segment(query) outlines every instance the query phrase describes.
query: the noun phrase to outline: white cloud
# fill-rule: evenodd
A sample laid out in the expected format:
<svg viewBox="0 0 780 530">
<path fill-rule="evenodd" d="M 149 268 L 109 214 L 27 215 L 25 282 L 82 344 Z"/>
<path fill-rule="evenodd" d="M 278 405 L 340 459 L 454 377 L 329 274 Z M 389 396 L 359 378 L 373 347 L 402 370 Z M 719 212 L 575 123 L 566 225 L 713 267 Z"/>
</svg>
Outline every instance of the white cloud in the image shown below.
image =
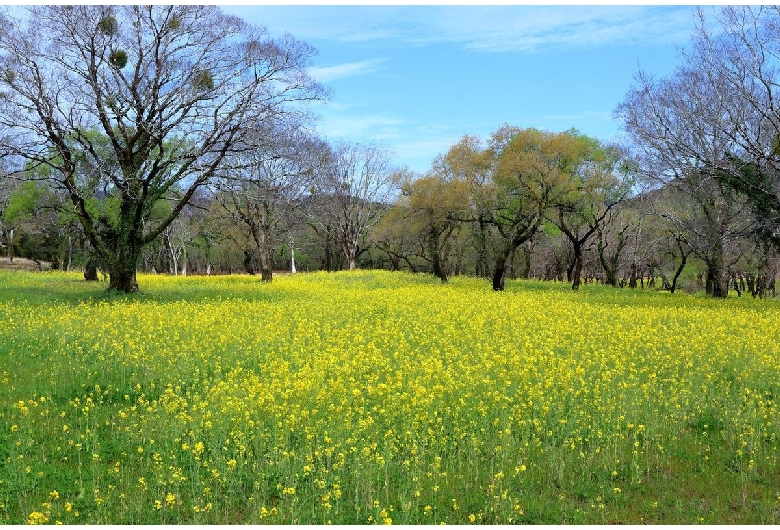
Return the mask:
<svg viewBox="0 0 780 530">
<path fill-rule="evenodd" d="M 430 169 L 431 163 L 436 156 L 445 152 L 464 134 L 455 125 L 438 123 L 413 123 L 405 119 L 386 114 L 372 113 L 363 115 L 359 106 L 342 105 L 334 106 L 329 105 L 330 109 L 326 110 L 323 114 L 317 128 L 320 133 L 330 141 L 343 140 L 359 143 L 372 143 L 393 153 L 399 165 L 406 165 L 415 172 L 423 173 Z"/>
<path fill-rule="evenodd" d="M 355 141 L 363 141 L 367 138 L 378 141 L 384 141 L 396 137 L 404 122 L 403 120 L 379 114 L 370 114 L 364 115 L 333 113 L 324 112 L 317 129 L 329 138 L 349 139 Z"/>
<path fill-rule="evenodd" d="M 355 62 L 351 62 L 325 67 L 311 67 L 308 71 L 310 75 L 319 81 L 324 83 L 339 79 L 360 75 L 377 71 L 381 69 L 382 59 L 374 59 Z"/>
<path fill-rule="evenodd" d="M 542 50 L 550 48 L 595 47 L 603 45 L 654 44 L 684 43 L 688 40 L 692 23 L 691 7 L 627 6 L 493 6 L 485 7 L 437 8 L 437 16 L 428 17 L 429 22 L 428 34 L 419 36 L 422 42 L 457 42 L 467 49 L 488 52 L 502 52 Z"/>
<path fill-rule="evenodd" d="M 391 40 L 408 45 L 454 43 L 471 50 L 487 52 L 529 51 L 549 48 L 633 44 L 687 44 L 693 22 L 692 6 L 653 6 L 611 5 L 589 6 L 566 5 L 420 6 L 411 5 L 381 6 L 360 5 L 348 6 L 320 6 L 241 6 L 230 10 L 249 20 L 268 26 L 272 33 L 287 31 L 303 40 L 320 39 L 343 42 L 363 42 Z"/>
</svg>

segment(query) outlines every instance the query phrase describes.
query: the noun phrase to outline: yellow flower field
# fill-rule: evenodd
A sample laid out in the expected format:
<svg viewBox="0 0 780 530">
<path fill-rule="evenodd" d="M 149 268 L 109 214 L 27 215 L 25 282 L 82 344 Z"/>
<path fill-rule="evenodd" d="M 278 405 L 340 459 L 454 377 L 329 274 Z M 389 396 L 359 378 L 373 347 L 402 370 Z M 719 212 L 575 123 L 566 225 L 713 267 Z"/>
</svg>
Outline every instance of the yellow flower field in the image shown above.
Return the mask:
<svg viewBox="0 0 780 530">
<path fill-rule="evenodd" d="M 511 281 L 504 293 L 494 293 L 483 279 L 455 278 L 447 286 L 428 276 L 368 271 L 280 276 L 268 285 L 251 276 L 205 277 L 139 276 L 142 293 L 124 298 L 104 293 L 105 285 L 84 284 L 75 274 L 6 273 L 0 277 L 0 521 L 7 523 L 126 524 L 157 523 L 612 523 L 780 523 L 780 467 L 777 446 L 780 417 L 776 403 L 780 385 L 780 322 L 777 302 L 746 299 L 713 300 L 684 295 L 586 286 L 577 294 L 560 284 Z"/>
</svg>

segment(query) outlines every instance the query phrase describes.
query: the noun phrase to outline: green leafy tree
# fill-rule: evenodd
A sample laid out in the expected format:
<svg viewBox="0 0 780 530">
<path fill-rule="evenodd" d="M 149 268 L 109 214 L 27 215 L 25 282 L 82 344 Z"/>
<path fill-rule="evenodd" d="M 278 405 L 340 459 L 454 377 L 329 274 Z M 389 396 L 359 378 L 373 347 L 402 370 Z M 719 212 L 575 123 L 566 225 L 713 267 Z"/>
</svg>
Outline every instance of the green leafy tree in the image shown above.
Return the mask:
<svg viewBox="0 0 780 530">
<path fill-rule="evenodd" d="M 10 189 L 6 188 L 4 192 L 6 196 L 0 216 L 0 227 L 3 233 L 6 247 L 6 256 L 9 264 L 13 262 L 13 250 L 16 233 L 20 226 L 32 218 L 41 207 L 44 194 L 44 189 L 34 181 L 22 182 Z"/>
<path fill-rule="evenodd" d="M 602 146 L 598 140 L 581 135 L 575 131 L 568 131 L 573 138 L 571 156 L 573 156 L 571 176 L 571 185 L 576 189 L 570 200 L 558 203 L 549 215 L 550 220 L 558 227 L 568 240 L 573 251 L 573 257 L 567 271 L 568 280 L 572 282 L 572 289 L 576 291 L 580 288 L 584 255 L 584 251 L 606 221 L 610 213 L 626 196 L 630 189 L 630 181 L 619 178 L 621 170 L 625 174 L 629 166 L 625 163 L 618 148 Z"/>
<path fill-rule="evenodd" d="M 493 270 L 492 284 L 495 291 L 503 290 L 508 262 L 514 250 L 533 237 L 552 208 L 576 204 L 579 199 L 579 190 L 576 175 L 582 164 L 584 157 L 581 138 L 571 132 L 553 133 L 532 129 L 520 129 L 504 126 L 493 134 L 491 141 L 496 163 L 492 176 L 496 189 L 491 221 L 500 234 Z"/>
<path fill-rule="evenodd" d="M 448 256 L 458 232 L 463 224 L 457 219 L 462 212 L 467 212 L 469 208 L 469 186 L 467 181 L 459 179 L 449 179 L 434 169 L 428 175 L 412 180 L 407 179 L 401 186 L 402 194 L 399 206 L 408 211 L 405 226 L 421 235 L 426 247 L 423 257 L 431 263 L 433 272 L 445 284 L 448 280 Z"/>
</svg>

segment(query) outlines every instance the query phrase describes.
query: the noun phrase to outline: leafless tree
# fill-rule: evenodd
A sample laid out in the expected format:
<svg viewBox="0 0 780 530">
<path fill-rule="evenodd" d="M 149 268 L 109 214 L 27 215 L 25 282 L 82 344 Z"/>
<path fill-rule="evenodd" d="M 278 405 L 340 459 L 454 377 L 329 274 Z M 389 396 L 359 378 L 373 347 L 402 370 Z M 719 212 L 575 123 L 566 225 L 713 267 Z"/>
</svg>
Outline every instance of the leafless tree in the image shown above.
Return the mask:
<svg viewBox="0 0 780 530">
<path fill-rule="evenodd" d="M 230 178 L 223 179 L 218 185 L 220 192 L 215 196 L 229 215 L 248 230 L 258 253 L 263 281 L 272 281 L 273 253 L 278 246 L 291 240 L 293 230 L 299 217 L 295 214 L 304 196 L 309 193 L 313 184 L 314 169 L 322 149 L 322 142 L 310 135 L 298 125 L 277 122 L 270 130 L 264 129 L 255 130 L 249 138 L 251 148 L 236 156 Z"/>
<path fill-rule="evenodd" d="M 333 146 L 325 156 L 317 178 L 316 193 L 322 207 L 313 220 L 316 225 L 339 244 L 346 260 L 349 270 L 355 270 L 361 242 L 368 231 L 379 219 L 379 214 L 385 206 L 393 190 L 391 184 L 395 170 L 390 163 L 390 153 L 375 146 L 350 143 L 341 143 Z"/>
<path fill-rule="evenodd" d="M 9 132 L 0 139 L 0 154 L 17 154 L 31 166 L 46 167 L 50 180 L 67 191 L 86 234 L 109 271 L 110 287 L 128 292 L 138 289 L 135 272 L 144 245 L 159 236 L 200 188 L 212 181 L 230 153 L 245 144 L 248 123 L 262 123 L 298 109 L 298 103 L 323 98 L 324 90 L 305 73 L 314 49 L 288 35 L 271 40 L 264 29 L 252 27 L 235 17 L 224 15 L 218 7 L 205 5 L 149 6 L 29 6 L 25 17 L 0 16 L 0 125 Z M 151 209 L 175 187 L 182 191 L 166 218 L 147 223 Z M 118 204 L 115 221 L 95 214 L 90 202 L 108 196 Z M 96 171 L 93 179 L 80 173 L 79 166 L 85 158 Z"/>
</svg>

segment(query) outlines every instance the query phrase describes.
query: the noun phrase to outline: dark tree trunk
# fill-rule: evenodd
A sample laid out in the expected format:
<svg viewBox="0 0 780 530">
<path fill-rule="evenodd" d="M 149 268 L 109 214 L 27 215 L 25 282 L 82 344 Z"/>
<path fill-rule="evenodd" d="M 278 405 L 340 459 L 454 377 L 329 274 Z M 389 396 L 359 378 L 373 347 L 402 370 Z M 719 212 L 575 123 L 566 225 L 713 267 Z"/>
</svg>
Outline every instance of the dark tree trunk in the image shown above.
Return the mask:
<svg viewBox="0 0 780 530">
<path fill-rule="evenodd" d="M 322 270 L 328 271 L 332 271 L 331 258 L 331 249 L 330 244 L 326 242 L 322 264 L 321 266 Z"/>
<path fill-rule="evenodd" d="M 581 254 L 575 258 L 573 274 L 572 281 L 572 290 L 577 292 L 581 284 L 581 276 L 583 261 Z"/>
<path fill-rule="evenodd" d="M 251 254 L 248 250 L 244 250 L 244 258 L 243 263 L 246 273 L 250 275 L 254 275 L 255 273 L 253 262 Z"/>
<path fill-rule="evenodd" d="M 84 275 L 85 281 L 98 281 L 97 266 L 97 262 L 96 257 L 90 256 L 87 261 L 85 268 Z"/>
<path fill-rule="evenodd" d="M 728 284 L 727 279 L 724 283 L 723 256 L 723 250 L 722 243 L 719 242 L 706 262 L 707 267 L 706 290 L 707 294 L 715 298 L 726 298 L 728 291 Z"/>
<path fill-rule="evenodd" d="M 109 268 L 109 289 L 121 291 L 126 293 L 130 293 L 138 291 L 138 285 L 136 277 L 136 263 L 134 262 L 131 264 L 116 265 Z"/>
<path fill-rule="evenodd" d="M 487 257 L 487 239 L 488 241 L 487 231 L 488 227 L 487 222 L 483 215 L 480 215 L 478 223 L 479 227 L 476 236 L 476 249 L 477 253 L 475 271 L 477 277 L 487 277 L 489 274 L 489 267 Z"/>
<path fill-rule="evenodd" d="M 448 276 L 440 254 L 439 254 L 434 257 L 433 264 L 433 272 L 441 281 L 441 283 L 448 283 Z"/>
<path fill-rule="evenodd" d="M 741 291 L 739 283 L 739 278 L 738 280 L 737 276 L 735 272 L 732 276 L 732 278 L 734 289 L 738 297 L 741 297 Z"/>
<path fill-rule="evenodd" d="M 757 293 L 756 286 L 756 277 L 752 274 L 748 274 L 747 277 L 747 288 L 753 297 L 755 297 Z"/>
<path fill-rule="evenodd" d="M 572 241 L 573 244 L 574 258 L 573 262 L 569 269 L 568 273 L 570 277 L 570 281 L 572 282 L 572 290 L 577 292 L 581 284 L 581 275 L 583 264 L 582 245 L 577 241 Z"/>
<path fill-rule="evenodd" d="M 727 283 L 723 281 L 722 274 L 722 268 L 720 268 L 715 264 L 708 263 L 707 277 L 706 282 L 706 293 L 715 298 L 727 298 L 728 288 Z"/>
<path fill-rule="evenodd" d="M 261 281 L 266 282 L 271 282 L 273 277 L 272 270 L 273 259 L 271 255 L 271 249 L 263 249 L 260 253 L 261 277 Z"/>
<path fill-rule="evenodd" d="M 767 272 L 769 265 L 769 260 L 770 244 L 766 239 L 762 246 L 761 259 L 759 260 L 758 269 L 755 279 L 754 287 L 750 288 L 751 295 L 754 297 L 765 298 L 768 286 L 768 276 Z"/>
<path fill-rule="evenodd" d="M 680 245 L 680 249 L 682 254 L 681 262 L 676 271 L 672 280 L 670 288 L 670 292 L 673 293 L 675 292 L 678 280 L 687 262 L 687 258 L 690 252 L 687 253 L 683 251 L 681 245 L 678 240 L 678 245 Z"/>
<path fill-rule="evenodd" d="M 136 272 L 138 264 L 140 260 L 143 246 L 141 241 L 136 235 L 137 231 L 134 229 L 124 231 L 125 236 L 123 238 L 121 230 L 117 236 L 117 242 L 115 251 L 108 257 L 104 257 L 106 262 L 105 265 L 109 275 L 109 289 L 130 293 L 138 291 L 138 285 L 136 277 Z M 109 236 L 108 239 L 113 241 L 113 236 Z"/>
<path fill-rule="evenodd" d="M 507 238 L 505 234 L 505 241 L 502 248 L 497 251 L 493 273 L 492 283 L 494 291 L 503 291 L 505 286 L 505 275 L 508 263 L 515 249 L 534 236 L 541 223 L 542 217 L 539 215 L 526 220 L 526 223 L 520 223 L 513 225 Z"/>
<path fill-rule="evenodd" d="M 428 240 L 431 263 L 432 261 L 433 274 L 439 278 L 442 283 L 448 283 L 448 278 L 443 250 L 440 240 L 440 238 L 443 234 L 445 241 L 451 231 L 451 230 L 443 232 L 440 234 L 432 224 L 429 231 L 429 242 Z"/>
<path fill-rule="evenodd" d="M 506 261 L 508 260 L 508 256 L 500 256 L 496 258 L 492 281 L 493 291 L 503 291 L 505 287 L 505 283 L 504 276 L 505 278 Z"/>
<path fill-rule="evenodd" d="M 628 227 L 626 226 L 617 233 L 617 244 L 614 253 L 608 257 L 606 253 L 607 243 L 604 243 L 604 235 L 603 231 L 599 230 L 598 235 L 598 245 L 599 259 L 605 274 L 605 283 L 616 288 L 618 285 L 618 278 L 617 274 L 620 255 L 626 243 L 624 237 L 624 233 Z"/>
</svg>

